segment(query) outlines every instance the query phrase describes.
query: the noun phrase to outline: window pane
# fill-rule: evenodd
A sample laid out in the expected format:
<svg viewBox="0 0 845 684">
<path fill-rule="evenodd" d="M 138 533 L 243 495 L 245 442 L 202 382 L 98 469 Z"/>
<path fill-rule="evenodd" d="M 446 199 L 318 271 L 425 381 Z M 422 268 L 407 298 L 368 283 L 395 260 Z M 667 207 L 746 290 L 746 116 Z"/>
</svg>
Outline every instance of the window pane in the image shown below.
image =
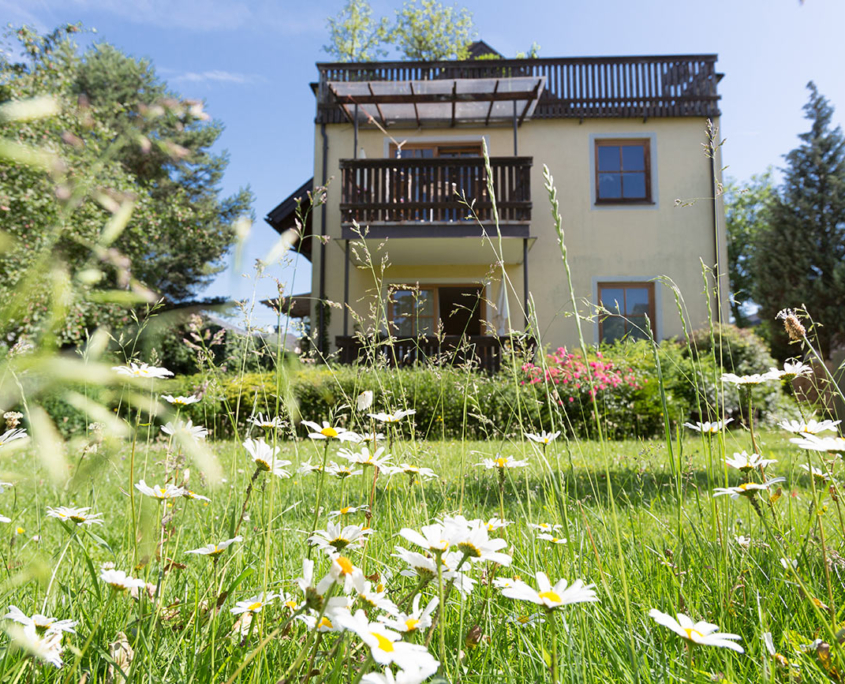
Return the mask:
<svg viewBox="0 0 845 684">
<path fill-rule="evenodd" d="M 602 288 L 601 293 L 601 303 L 603 307 L 612 312 L 621 313 L 624 309 L 624 293 L 622 288 Z"/>
<path fill-rule="evenodd" d="M 622 147 L 622 168 L 626 171 L 645 171 L 645 150 L 644 145 L 627 145 Z"/>
<path fill-rule="evenodd" d="M 393 320 L 395 327 L 395 334 L 399 337 L 412 337 L 414 334 L 414 327 L 413 318 L 411 317 L 398 316 L 394 315 Z"/>
<path fill-rule="evenodd" d="M 622 182 L 621 178 L 622 174 L 600 173 L 599 176 L 598 199 L 613 199 L 622 197 Z"/>
<path fill-rule="evenodd" d="M 635 315 L 641 315 L 649 313 L 649 288 L 641 287 L 631 287 L 626 289 L 626 313 L 628 316 Z"/>
<path fill-rule="evenodd" d="M 393 301 L 394 299 L 393 312 L 394 318 L 403 316 L 412 317 L 415 315 L 415 293 L 409 290 L 400 290 L 393 293 Z"/>
<path fill-rule="evenodd" d="M 600 146 L 597 148 L 598 154 L 598 171 L 620 171 L 620 154 L 618 146 Z"/>
<path fill-rule="evenodd" d="M 623 319 L 619 317 L 608 317 L 603 320 L 602 327 L 602 337 L 601 342 L 612 343 L 622 338 L 625 333 L 625 324 Z"/>
<path fill-rule="evenodd" d="M 646 185 L 644 172 L 637 172 L 635 173 L 628 173 L 622 174 L 623 178 L 623 197 L 630 199 L 646 199 Z"/>
<path fill-rule="evenodd" d="M 433 317 L 434 313 L 434 302 L 431 290 L 420 290 L 418 294 L 416 309 L 418 315 Z"/>
<path fill-rule="evenodd" d="M 417 335 L 430 335 L 434 334 L 434 330 L 433 319 L 426 317 L 420 317 L 417 321 Z"/>
<path fill-rule="evenodd" d="M 645 317 L 641 316 L 630 317 L 628 324 L 628 337 L 633 340 L 637 340 L 648 339 L 647 326 Z"/>
</svg>

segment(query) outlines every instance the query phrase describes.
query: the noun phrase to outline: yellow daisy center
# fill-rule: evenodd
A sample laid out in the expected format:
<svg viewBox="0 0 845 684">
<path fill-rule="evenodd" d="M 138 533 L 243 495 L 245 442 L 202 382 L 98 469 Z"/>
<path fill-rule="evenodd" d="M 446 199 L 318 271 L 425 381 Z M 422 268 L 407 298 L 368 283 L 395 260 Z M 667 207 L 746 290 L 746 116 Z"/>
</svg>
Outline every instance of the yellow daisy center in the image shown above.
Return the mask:
<svg viewBox="0 0 845 684">
<path fill-rule="evenodd" d="M 295 600 L 289 600 L 284 603 L 284 606 L 289 608 L 292 610 L 296 610 L 297 608 L 297 604 Z"/>
<path fill-rule="evenodd" d="M 408 618 L 405 622 L 406 629 L 408 632 L 415 631 L 420 622 L 420 620 L 412 618 Z"/>
<path fill-rule="evenodd" d="M 351 507 L 345 507 L 339 510 L 342 515 L 347 515 L 349 512 Z"/>
<path fill-rule="evenodd" d="M 338 437 L 338 433 L 336 429 L 332 427 L 326 427 L 328 428 L 323 428 L 320 432 L 323 436 L 328 437 L 334 438 Z"/>
<path fill-rule="evenodd" d="M 552 590 L 541 592 L 537 595 L 542 599 L 545 599 L 551 602 L 556 603 L 561 603 L 561 597 L 557 593 Z"/>
<path fill-rule="evenodd" d="M 692 628 L 682 628 L 687 635 L 687 639 L 694 641 L 693 635 L 696 635 L 702 639 L 704 635 L 699 631 Z"/>
<path fill-rule="evenodd" d="M 531 617 L 527 615 L 522 615 L 524 616 L 520 616 L 517 620 L 522 624 L 526 624 L 531 621 Z"/>
<path fill-rule="evenodd" d="M 506 457 L 500 457 L 495 459 L 495 462 L 498 468 L 505 468 L 508 462 L 508 458 Z"/>
<path fill-rule="evenodd" d="M 336 562 L 340 568 L 342 574 L 347 575 L 351 574 L 354 569 L 352 562 L 347 558 L 343 556 L 339 556 L 336 560 Z"/>
<path fill-rule="evenodd" d="M 257 610 L 261 608 L 263 604 L 262 602 L 254 602 L 247 607 L 248 610 L 252 612 Z"/>
<path fill-rule="evenodd" d="M 375 632 L 371 632 L 371 635 L 375 637 L 377 641 L 379 649 L 388 653 L 394 651 L 394 647 L 392 642 L 384 636 L 380 634 Z"/>
<path fill-rule="evenodd" d="M 317 626 L 318 628 L 322 628 L 333 629 L 333 625 L 331 621 L 326 617 L 322 617 L 318 625 Z"/>
</svg>

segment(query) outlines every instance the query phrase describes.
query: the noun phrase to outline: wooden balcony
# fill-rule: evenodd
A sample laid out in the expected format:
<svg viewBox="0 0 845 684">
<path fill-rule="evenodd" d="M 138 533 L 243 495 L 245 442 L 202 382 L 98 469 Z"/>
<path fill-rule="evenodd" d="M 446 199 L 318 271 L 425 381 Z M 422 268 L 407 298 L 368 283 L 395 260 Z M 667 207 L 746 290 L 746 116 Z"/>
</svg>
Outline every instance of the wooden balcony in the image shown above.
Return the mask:
<svg viewBox="0 0 845 684">
<path fill-rule="evenodd" d="M 387 336 L 379 335 L 365 340 L 358 336 L 337 336 L 336 341 L 340 362 L 345 364 L 381 362 L 390 367 L 408 367 L 423 363 L 445 366 L 455 366 L 470 363 L 478 370 L 493 374 L 501 370 L 503 359 L 516 350 L 520 361 L 532 358 L 536 347 L 536 340 L 522 336 L 445 336 L 441 337 L 429 336 L 390 340 Z"/>
<path fill-rule="evenodd" d="M 425 224 L 476 224 L 475 218 L 469 218 L 472 213 L 459 197 L 464 194 L 479 221 L 491 221 L 493 204 L 489 194 L 484 159 L 479 157 L 458 158 L 341 160 L 342 182 L 340 210 L 344 224 L 356 222 L 361 225 L 410 223 Z M 531 200 L 530 173 L 533 160 L 529 157 L 498 157 L 489 159 L 500 224 L 527 224 L 531 218 Z"/>
<path fill-rule="evenodd" d="M 533 114 L 534 119 L 550 118 L 665 117 L 719 117 L 717 85 L 722 75 L 716 72 L 717 55 L 696 55 L 518 59 L 424 62 L 324 63 L 317 65 L 319 70 L 317 123 L 340 123 L 348 118 L 332 94 L 328 84 L 335 82 L 413 82 L 452 79 L 505 79 L 519 77 L 543 77 L 544 89 Z"/>
</svg>

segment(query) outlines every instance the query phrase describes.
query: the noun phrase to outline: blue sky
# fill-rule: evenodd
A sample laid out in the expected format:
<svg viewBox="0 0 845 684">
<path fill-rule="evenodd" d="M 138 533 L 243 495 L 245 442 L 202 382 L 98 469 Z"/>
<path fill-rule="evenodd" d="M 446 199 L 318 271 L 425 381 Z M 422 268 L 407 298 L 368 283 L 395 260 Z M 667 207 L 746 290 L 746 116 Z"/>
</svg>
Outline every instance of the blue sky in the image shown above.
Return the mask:
<svg viewBox="0 0 845 684">
<path fill-rule="evenodd" d="M 227 126 L 219 145 L 232 157 L 223 188 L 230 193 L 249 184 L 255 194 L 256 220 L 240 270 L 231 267 L 217 278 L 206 294 L 241 298 L 251 296 L 254 283 L 240 274 L 269 249 L 277 235 L 262 220 L 266 213 L 312 175 L 314 98 L 307 84 L 316 79 L 315 62 L 325 60 L 325 19 L 341 10 L 342 0 L 302 2 L 279 0 L 0 0 L 0 17 L 12 24 L 28 23 L 45 30 L 64 22 L 81 21 L 98 32 L 92 39 L 109 41 L 132 55 L 151 59 L 162 77 L 184 96 L 206 99 L 208 112 Z M 727 75 L 721 83 L 723 152 L 728 175 L 741 179 L 782 163 L 782 155 L 797 145 L 796 135 L 807 128 L 800 109 L 806 100 L 805 84 L 812 79 L 837 109 L 836 122 L 845 121 L 845 39 L 845 2 L 838 0 L 711 0 L 702 3 L 683 0 L 591 0 L 586 3 L 556 0 L 468 0 L 462 4 L 472 11 L 479 36 L 508 57 L 538 42 L 541 56 L 719 53 L 719 70 Z M 310 268 L 304 259 L 295 267 L 277 268 L 267 274 L 285 282 L 289 293 L 310 290 Z M 372 0 L 374 14 L 391 16 L 400 3 Z M 258 296 L 274 295 L 276 286 L 269 279 L 258 282 Z M 270 310 L 258 314 L 258 323 L 272 323 Z"/>
</svg>

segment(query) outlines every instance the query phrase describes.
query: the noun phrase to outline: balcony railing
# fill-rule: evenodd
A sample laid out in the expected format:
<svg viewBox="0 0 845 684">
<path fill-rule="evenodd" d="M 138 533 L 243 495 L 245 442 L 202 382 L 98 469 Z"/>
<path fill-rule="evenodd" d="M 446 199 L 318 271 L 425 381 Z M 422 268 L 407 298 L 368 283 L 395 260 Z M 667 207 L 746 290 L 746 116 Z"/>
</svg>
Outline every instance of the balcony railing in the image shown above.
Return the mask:
<svg viewBox="0 0 845 684">
<path fill-rule="evenodd" d="M 454 366 L 470 363 L 478 370 L 494 374 L 500 370 L 504 359 L 510 354 L 517 354 L 519 363 L 533 358 L 537 342 L 532 338 L 518 335 L 497 337 L 491 336 L 423 336 L 411 338 L 389 340 L 385 335 L 363 339 L 358 336 L 337 336 L 336 341 L 340 363 L 372 363 L 377 360 L 391 367 L 408 367 L 423 363 L 444 366 Z"/>
<path fill-rule="evenodd" d="M 721 77 L 716 71 L 717 55 L 516 59 L 432 62 L 326 63 L 317 65 L 320 72 L 317 122 L 338 123 L 346 121 L 346 116 L 333 100 L 327 86 L 328 82 L 375 81 L 419 81 L 449 79 L 501 79 L 520 76 L 545 77 L 544 90 L 532 118 L 657 117 L 719 117 L 717 84 Z"/>
<path fill-rule="evenodd" d="M 464 157 L 458 158 L 341 160 L 342 180 L 341 205 L 342 221 L 347 224 L 356 221 L 362 225 L 409 222 L 447 223 L 471 220 L 471 212 L 460 196 L 465 196 L 477 218 L 483 222 L 491 220 L 493 203 L 488 192 L 486 171 L 483 158 Z M 532 158 L 528 157 L 489 158 L 499 220 L 504 223 L 527 222 L 531 217 L 531 199 L 530 176 Z"/>
</svg>

